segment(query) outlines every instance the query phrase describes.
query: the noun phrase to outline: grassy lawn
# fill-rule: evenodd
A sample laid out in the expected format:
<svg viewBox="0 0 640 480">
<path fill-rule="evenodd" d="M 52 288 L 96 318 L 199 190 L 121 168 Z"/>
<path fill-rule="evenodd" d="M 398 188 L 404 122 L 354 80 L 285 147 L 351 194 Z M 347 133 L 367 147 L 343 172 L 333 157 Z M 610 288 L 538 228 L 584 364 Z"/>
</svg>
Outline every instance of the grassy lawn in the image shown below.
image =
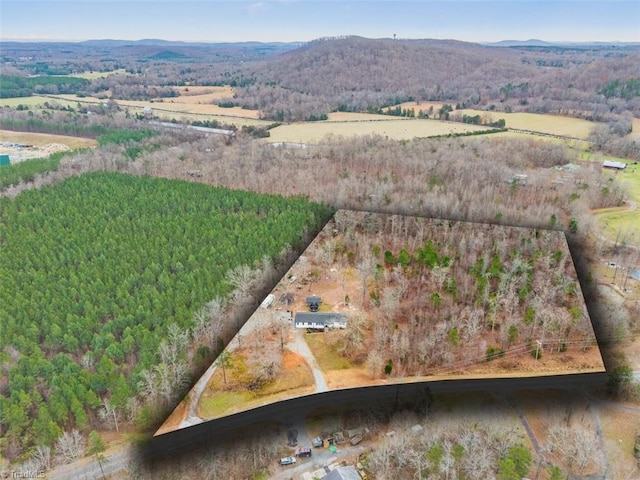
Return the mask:
<svg viewBox="0 0 640 480">
<path fill-rule="evenodd" d="M 332 341 L 334 334 L 340 332 L 328 332 L 326 333 L 317 333 L 305 334 L 305 340 L 315 357 L 321 369 L 325 372 L 348 369 L 355 366 L 349 360 L 343 357 L 337 352 L 338 348 L 336 344 Z"/>
<path fill-rule="evenodd" d="M 246 391 L 221 391 L 223 392 L 205 393 L 200 399 L 198 406 L 198 416 L 204 419 L 211 419 L 230 414 L 236 411 L 241 411 L 246 408 L 247 404 L 254 398 L 253 394 Z"/>
<path fill-rule="evenodd" d="M 608 238 L 615 241 L 619 234 L 626 243 L 640 245 L 640 167 L 631 164 L 631 161 L 623 159 L 613 159 L 617 161 L 626 161 L 629 165 L 625 170 L 615 173 L 611 173 L 619 182 L 627 188 L 629 198 L 636 203 L 639 207 L 632 211 L 628 211 L 628 207 L 602 209 L 594 212 L 600 222 L 600 226 L 603 233 Z"/>
</svg>

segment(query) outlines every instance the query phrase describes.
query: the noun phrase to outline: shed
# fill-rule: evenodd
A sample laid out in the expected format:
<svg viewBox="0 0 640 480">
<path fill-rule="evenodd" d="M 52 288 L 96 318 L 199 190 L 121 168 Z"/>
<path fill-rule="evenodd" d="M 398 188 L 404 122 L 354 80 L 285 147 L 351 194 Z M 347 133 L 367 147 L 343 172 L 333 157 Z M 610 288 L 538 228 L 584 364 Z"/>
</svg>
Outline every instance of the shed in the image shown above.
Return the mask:
<svg viewBox="0 0 640 480">
<path fill-rule="evenodd" d="M 321 313 L 307 312 L 296 312 L 294 320 L 294 328 L 307 329 L 322 330 L 330 328 L 338 328 L 342 329 L 346 328 L 346 315 L 344 314 L 332 312 Z"/>
<path fill-rule="evenodd" d="M 6 154 L 1 154 L 0 157 L 0 166 L 7 166 L 11 164 L 10 160 L 10 156 Z"/>
<path fill-rule="evenodd" d="M 609 160 L 605 160 L 603 163 L 603 168 L 615 169 L 616 170 L 621 170 L 625 169 L 627 165 L 625 163 L 621 162 L 613 161 Z"/>
<path fill-rule="evenodd" d="M 633 269 L 630 273 L 630 277 L 636 280 L 639 280 L 640 282 L 640 269 Z"/>
</svg>

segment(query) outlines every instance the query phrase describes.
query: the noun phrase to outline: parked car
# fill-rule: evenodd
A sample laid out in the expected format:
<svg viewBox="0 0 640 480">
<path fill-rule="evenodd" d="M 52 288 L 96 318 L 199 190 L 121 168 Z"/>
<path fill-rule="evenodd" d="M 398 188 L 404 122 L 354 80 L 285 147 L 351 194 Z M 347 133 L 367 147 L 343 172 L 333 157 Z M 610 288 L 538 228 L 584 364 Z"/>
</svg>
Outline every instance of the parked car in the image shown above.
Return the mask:
<svg viewBox="0 0 640 480">
<path fill-rule="evenodd" d="M 312 441 L 312 443 L 313 447 L 318 448 L 322 448 L 324 444 L 323 440 L 321 436 L 316 436 Z"/>
<path fill-rule="evenodd" d="M 296 462 L 296 458 L 291 456 L 289 456 L 280 459 L 280 465 L 284 466 L 287 465 L 295 464 Z"/>
<path fill-rule="evenodd" d="M 296 457 L 311 457 L 312 453 L 312 452 L 311 448 L 303 447 L 296 449 L 295 454 Z"/>
<path fill-rule="evenodd" d="M 363 438 L 361 434 L 357 434 L 351 438 L 350 443 L 353 447 L 354 446 L 360 443 L 363 439 Z"/>
</svg>

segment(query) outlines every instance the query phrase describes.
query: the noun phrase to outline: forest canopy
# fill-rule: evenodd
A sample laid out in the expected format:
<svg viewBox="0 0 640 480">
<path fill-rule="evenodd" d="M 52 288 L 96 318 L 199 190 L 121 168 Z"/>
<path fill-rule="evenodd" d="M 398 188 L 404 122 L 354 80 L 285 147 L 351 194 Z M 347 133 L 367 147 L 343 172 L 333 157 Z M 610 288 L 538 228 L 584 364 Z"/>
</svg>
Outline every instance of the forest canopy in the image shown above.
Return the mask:
<svg viewBox="0 0 640 480">
<path fill-rule="evenodd" d="M 0 277 L 0 316 L 3 322 L 0 357 L 4 373 L 0 388 L 2 452 L 10 458 L 37 445 L 52 445 L 64 430 L 89 428 L 100 404 L 106 400 L 114 407 L 125 408 L 128 400 L 138 393 L 141 372 L 158 363 L 158 347 L 172 325 L 184 330 L 191 328 L 194 313 L 214 297 L 223 297 L 232 290 L 224 274 L 241 265 L 252 267 L 266 256 L 274 260 L 287 245 L 297 247 L 304 231 L 318 230 L 331 213 L 327 207 L 299 197 L 286 198 L 170 180 L 113 173 L 94 173 L 68 179 L 60 185 L 24 192 L 14 199 L 0 198 Z"/>
</svg>

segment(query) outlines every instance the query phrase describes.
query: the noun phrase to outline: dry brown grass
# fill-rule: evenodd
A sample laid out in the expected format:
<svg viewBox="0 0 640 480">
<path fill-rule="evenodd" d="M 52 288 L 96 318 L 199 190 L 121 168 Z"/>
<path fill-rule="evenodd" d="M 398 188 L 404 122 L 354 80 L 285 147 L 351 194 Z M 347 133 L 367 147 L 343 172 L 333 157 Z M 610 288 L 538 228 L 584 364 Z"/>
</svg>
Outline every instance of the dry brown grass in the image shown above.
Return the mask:
<svg viewBox="0 0 640 480">
<path fill-rule="evenodd" d="M 469 109 L 453 111 L 453 114 L 465 115 L 479 115 L 494 122 L 500 119 L 505 119 L 507 128 L 512 128 L 564 136 L 586 139 L 597 123 L 576 118 L 553 115 L 526 113 L 515 113 L 493 112 Z"/>
<path fill-rule="evenodd" d="M 67 146 L 71 149 L 82 148 L 89 148 L 97 145 L 96 140 L 69 136 L 23 132 L 17 132 L 5 130 L 0 130 L 0 142 L 10 142 L 41 147 L 49 144 L 56 143 L 62 144 Z"/>
<path fill-rule="evenodd" d="M 631 412 L 626 412 L 622 414 L 617 410 L 607 407 L 600 407 L 600 418 L 605 439 L 605 453 L 610 464 L 615 466 L 621 471 L 637 471 L 637 462 L 633 455 L 633 451 L 636 435 L 640 433 L 640 414 Z"/>
<path fill-rule="evenodd" d="M 381 135 L 390 139 L 399 140 L 469 132 L 482 130 L 486 130 L 487 127 L 445 121 L 416 119 L 399 119 L 386 117 L 382 120 L 343 122 L 330 121 L 301 123 L 280 126 L 270 130 L 269 142 L 276 142 L 316 143 L 328 137 L 350 137 L 368 135 Z"/>
</svg>

